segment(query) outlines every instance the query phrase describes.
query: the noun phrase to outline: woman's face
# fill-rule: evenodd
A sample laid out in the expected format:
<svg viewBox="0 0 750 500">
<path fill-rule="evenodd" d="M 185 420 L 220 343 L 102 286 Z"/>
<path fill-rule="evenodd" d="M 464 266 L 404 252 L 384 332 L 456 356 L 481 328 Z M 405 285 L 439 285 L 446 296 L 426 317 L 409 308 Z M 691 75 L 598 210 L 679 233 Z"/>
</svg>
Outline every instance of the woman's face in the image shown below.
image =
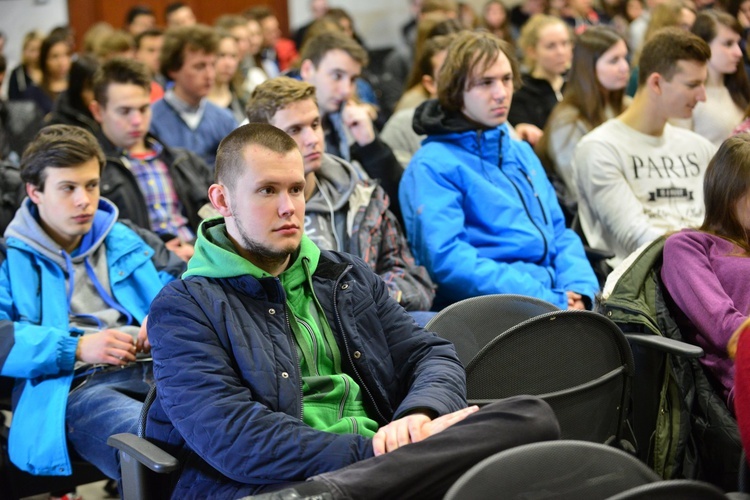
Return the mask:
<svg viewBox="0 0 750 500">
<path fill-rule="evenodd" d="M 499 3 L 493 2 L 487 6 L 484 16 L 485 16 L 485 22 L 487 26 L 493 29 L 497 29 L 501 27 L 506 20 L 507 14 L 503 6 Z"/>
<path fill-rule="evenodd" d="M 561 75 L 569 68 L 572 58 L 572 48 L 569 31 L 566 25 L 562 23 L 554 23 L 541 28 L 538 41 L 536 45 L 533 49 L 533 57 L 535 61 L 535 70 L 541 70 L 542 73 L 549 75 Z"/>
<path fill-rule="evenodd" d="M 247 24 L 248 38 L 248 53 L 253 56 L 259 53 L 262 46 L 263 38 L 262 31 L 260 26 L 258 22 L 254 20 L 249 20 Z"/>
<path fill-rule="evenodd" d="M 239 62 L 239 53 L 237 41 L 232 37 L 226 37 L 221 39 L 219 44 L 215 66 L 216 74 L 216 81 L 223 84 L 229 83 L 234 76 L 237 70 Z"/>
<path fill-rule="evenodd" d="M 52 46 L 47 56 L 46 63 L 47 72 L 49 76 L 56 79 L 66 77 L 70 70 L 71 64 L 70 48 L 67 42 L 59 42 Z"/>
<path fill-rule="evenodd" d="M 34 38 L 29 41 L 23 49 L 22 56 L 24 63 L 34 66 L 38 65 L 40 52 L 42 41 L 40 38 Z"/>
<path fill-rule="evenodd" d="M 627 59 L 628 52 L 626 44 L 623 40 L 619 40 L 599 57 L 595 64 L 596 77 L 602 87 L 609 91 L 614 91 L 623 89 L 627 84 L 629 77 L 629 65 Z"/>
<path fill-rule="evenodd" d="M 746 231 L 750 231 L 750 192 L 746 192 L 742 197 L 737 200 L 735 207 L 737 219 L 738 221 Z"/>
<path fill-rule="evenodd" d="M 711 56 L 708 64 L 710 69 L 719 74 L 732 74 L 736 72 L 738 65 L 742 59 L 742 53 L 739 44 L 741 36 L 728 27 L 723 25 L 717 25 L 717 34 L 709 44 L 711 51 Z"/>
</svg>

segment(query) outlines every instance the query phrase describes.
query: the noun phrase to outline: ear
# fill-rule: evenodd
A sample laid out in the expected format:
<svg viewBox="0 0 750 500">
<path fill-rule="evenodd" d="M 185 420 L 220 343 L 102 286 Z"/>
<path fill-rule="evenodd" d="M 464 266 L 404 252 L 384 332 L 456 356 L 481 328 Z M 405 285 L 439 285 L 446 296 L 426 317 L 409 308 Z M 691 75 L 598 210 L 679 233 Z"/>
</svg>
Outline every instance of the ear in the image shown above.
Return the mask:
<svg viewBox="0 0 750 500">
<path fill-rule="evenodd" d="M 655 72 L 648 76 L 646 83 L 646 87 L 652 92 L 656 95 L 661 96 L 663 93 L 663 85 L 665 81 L 663 76 L 660 74 Z"/>
<path fill-rule="evenodd" d="M 208 190 L 208 196 L 211 203 L 216 210 L 224 217 L 229 217 L 233 215 L 230 207 L 230 202 L 228 195 L 227 188 L 219 184 L 212 184 Z"/>
<path fill-rule="evenodd" d="M 422 85 L 425 89 L 429 93 L 431 98 L 437 97 L 437 86 L 432 76 L 428 75 L 423 75 L 421 80 Z"/>
<path fill-rule="evenodd" d="M 41 200 L 40 195 L 41 192 L 38 187 L 30 183 L 26 183 L 25 186 L 27 195 L 34 204 L 39 204 Z"/>
<path fill-rule="evenodd" d="M 303 80 L 307 82 L 314 77 L 315 71 L 315 67 L 312 61 L 306 58 L 302 63 L 300 67 L 300 74 Z"/>
<path fill-rule="evenodd" d="M 102 115 L 103 111 L 102 107 L 96 100 L 92 100 L 89 106 L 89 109 L 95 119 L 98 123 L 102 123 L 103 119 Z"/>
</svg>

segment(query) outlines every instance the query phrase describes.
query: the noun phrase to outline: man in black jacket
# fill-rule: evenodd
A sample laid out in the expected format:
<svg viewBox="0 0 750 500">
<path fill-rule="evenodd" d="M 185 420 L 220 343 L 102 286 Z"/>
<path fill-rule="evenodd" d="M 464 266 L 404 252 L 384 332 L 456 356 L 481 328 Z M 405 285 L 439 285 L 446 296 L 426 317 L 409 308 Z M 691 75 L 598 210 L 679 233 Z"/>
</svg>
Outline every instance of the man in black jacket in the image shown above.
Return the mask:
<svg viewBox="0 0 750 500">
<path fill-rule="evenodd" d="M 186 260 L 193 254 L 192 242 L 201 219 L 198 212 L 208 203 L 207 190 L 212 180 L 210 169 L 196 154 L 182 149 L 170 148 L 148 132 L 151 119 L 150 90 L 151 77 L 143 64 L 129 60 L 116 58 L 103 65 L 94 77 L 94 100 L 91 106 L 92 113 L 101 126 L 100 143 L 107 157 L 107 163 L 102 176 L 101 193 L 119 207 L 121 217 L 159 234 L 170 249 Z"/>
</svg>

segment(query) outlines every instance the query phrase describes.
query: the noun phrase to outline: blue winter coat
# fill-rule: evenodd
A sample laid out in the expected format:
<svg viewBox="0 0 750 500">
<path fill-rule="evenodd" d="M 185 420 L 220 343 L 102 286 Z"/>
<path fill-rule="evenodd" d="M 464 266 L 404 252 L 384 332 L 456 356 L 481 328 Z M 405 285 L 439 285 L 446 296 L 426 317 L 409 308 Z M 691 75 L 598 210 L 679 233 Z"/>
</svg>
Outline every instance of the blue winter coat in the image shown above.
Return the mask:
<svg viewBox="0 0 750 500">
<path fill-rule="evenodd" d="M 407 235 L 417 262 L 427 268 L 438 287 L 438 299 L 444 305 L 471 297 L 489 294 L 512 293 L 540 298 L 565 309 L 568 304 L 566 290 L 580 293 L 593 303 L 598 284 L 579 237 L 565 226 L 565 221 L 554 191 L 539 161 L 528 144 L 508 138 L 508 125 L 483 130 L 458 115 L 445 115 L 436 101 L 427 101 L 416 110 L 414 126 L 418 133 L 428 135 L 406 169 L 400 185 L 400 197 Z"/>
<path fill-rule="evenodd" d="M 72 474 L 65 433 L 65 416 L 68 394 L 73 376 L 78 335 L 69 329 L 69 312 L 65 271 L 58 263 L 43 255 L 30 245 L 14 236 L 0 246 L 0 375 L 18 379 L 14 392 L 15 405 L 9 440 L 10 458 L 17 467 L 35 475 L 68 475 Z M 109 231 L 104 240 L 111 290 L 116 301 L 140 323 L 146 315 L 151 302 L 165 282 L 172 280 L 180 269 L 155 235 L 149 235 L 151 247 L 134 230 L 121 223 L 114 223 L 118 214 L 112 204 L 102 198 L 91 232 Z M 163 270 L 167 263 L 176 266 L 173 275 Z M 27 198 L 23 209 L 29 210 L 32 204 Z"/>
<path fill-rule="evenodd" d="M 158 394 L 149 414 L 147 436 L 180 457 L 184 468 L 172 498 L 233 498 L 252 493 L 262 486 L 303 480 L 314 475 L 338 469 L 373 456 L 371 440 L 356 434 L 336 434 L 315 430 L 302 422 L 302 383 L 295 341 L 288 324 L 285 293 L 278 278 L 257 279 L 247 275 L 228 278 L 191 277 L 168 284 L 154 301 L 148 323 Z M 385 284 L 362 260 L 345 254 L 323 251 L 313 277 L 313 286 L 342 354 L 342 368 L 359 383 L 369 416 L 382 425 L 420 407 L 441 416 L 465 407 L 465 375 L 451 344 L 417 326 L 403 308 L 390 298 Z"/>
</svg>

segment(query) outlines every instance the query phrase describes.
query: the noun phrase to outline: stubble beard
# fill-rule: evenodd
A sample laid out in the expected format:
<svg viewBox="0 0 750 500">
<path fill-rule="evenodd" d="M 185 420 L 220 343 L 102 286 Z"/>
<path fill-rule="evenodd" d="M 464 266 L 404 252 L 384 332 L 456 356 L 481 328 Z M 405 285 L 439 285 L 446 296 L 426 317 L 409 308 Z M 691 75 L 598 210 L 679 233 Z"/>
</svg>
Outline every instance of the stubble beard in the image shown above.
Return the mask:
<svg viewBox="0 0 750 500">
<path fill-rule="evenodd" d="M 237 216 L 237 212 L 231 206 L 235 222 L 235 226 L 240 237 L 240 243 L 244 250 L 251 254 L 257 262 L 256 264 L 263 269 L 270 269 L 284 263 L 290 255 L 294 254 L 299 248 L 299 244 L 291 248 L 278 250 L 269 247 L 251 238 L 244 229 L 241 219 Z"/>
</svg>

